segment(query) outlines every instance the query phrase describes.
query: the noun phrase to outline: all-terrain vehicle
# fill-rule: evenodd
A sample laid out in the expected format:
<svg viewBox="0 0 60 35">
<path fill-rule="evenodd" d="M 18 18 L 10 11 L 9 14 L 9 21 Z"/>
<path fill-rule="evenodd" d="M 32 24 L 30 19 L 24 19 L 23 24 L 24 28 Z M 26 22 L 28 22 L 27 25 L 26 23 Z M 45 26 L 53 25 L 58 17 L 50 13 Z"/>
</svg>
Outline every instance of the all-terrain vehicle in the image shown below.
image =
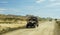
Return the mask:
<svg viewBox="0 0 60 35">
<path fill-rule="evenodd" d="M 30 19 L 28 19 L 26 26 L 26 28 L 33 28 L 38 27 L 38 18 L 36 17 L 30 17 Z"/>
</svg>

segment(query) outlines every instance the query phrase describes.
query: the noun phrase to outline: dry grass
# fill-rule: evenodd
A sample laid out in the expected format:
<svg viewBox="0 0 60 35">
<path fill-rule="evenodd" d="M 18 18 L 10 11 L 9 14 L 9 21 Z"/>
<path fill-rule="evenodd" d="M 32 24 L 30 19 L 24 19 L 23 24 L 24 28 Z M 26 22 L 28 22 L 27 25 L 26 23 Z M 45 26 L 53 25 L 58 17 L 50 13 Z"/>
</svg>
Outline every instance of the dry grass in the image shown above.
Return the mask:
<svg viewBox="0 0 60 35">
<path fill-rule="evenodd" d="M 12 24 L 2 23 L 0 25 L 0 34 L 10 31 L 17 30 L 15 29 L 20 29 L 22 27 L 26 25 L 26 21 L 21 21 L 21 23 L 10 23 Z"/>
<path fill-rule="evenodd" d="M 25 26 L 27 22 L 25 21 L 20 21 L 17 23 L 18 22 L 12 23 L 0 23 L 0 34 L 11 31 L 18 29 L 19 29 Z M 45 21 L 39 21 L 39 23 L 43 23 Z"/>
</svg>

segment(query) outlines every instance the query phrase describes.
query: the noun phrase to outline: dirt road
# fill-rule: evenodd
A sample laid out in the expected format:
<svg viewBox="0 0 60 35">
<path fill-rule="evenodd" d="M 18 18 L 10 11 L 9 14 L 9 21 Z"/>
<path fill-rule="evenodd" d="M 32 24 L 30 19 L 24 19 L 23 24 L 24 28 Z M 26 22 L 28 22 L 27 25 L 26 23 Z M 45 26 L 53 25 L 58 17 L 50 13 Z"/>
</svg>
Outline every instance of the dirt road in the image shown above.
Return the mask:
<svg viewBox="0 0 60 35">
<path fill-rule="evenodd" d="M 2 34 L 5 35 L 54 35 L 54 33 L 55 23 L 54 22 L 50 22 L 49 21 L 39 24 L 39 26 L 40 27 L 36 28 L 31 29 L 33 28 L 29 29 L 22 29 L 16 30 L 8 33 Z"/>
</svg>

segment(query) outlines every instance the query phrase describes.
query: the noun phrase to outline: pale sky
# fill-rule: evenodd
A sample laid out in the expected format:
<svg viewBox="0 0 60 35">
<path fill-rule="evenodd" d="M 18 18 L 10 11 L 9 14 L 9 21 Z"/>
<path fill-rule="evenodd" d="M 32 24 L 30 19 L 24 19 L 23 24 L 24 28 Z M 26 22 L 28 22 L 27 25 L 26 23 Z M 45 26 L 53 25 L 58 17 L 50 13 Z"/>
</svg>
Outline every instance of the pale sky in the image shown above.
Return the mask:
<svg viewBox="0 0 60 35">
<path fill-rule="evenodd" d="M 0 14 L 7 14 L 20 15 L 25 15 L 29 14 L 43 17 L 49 17 L 56 18 L 60 18 L 60 0 L 0 0 Z"/>
</svg>

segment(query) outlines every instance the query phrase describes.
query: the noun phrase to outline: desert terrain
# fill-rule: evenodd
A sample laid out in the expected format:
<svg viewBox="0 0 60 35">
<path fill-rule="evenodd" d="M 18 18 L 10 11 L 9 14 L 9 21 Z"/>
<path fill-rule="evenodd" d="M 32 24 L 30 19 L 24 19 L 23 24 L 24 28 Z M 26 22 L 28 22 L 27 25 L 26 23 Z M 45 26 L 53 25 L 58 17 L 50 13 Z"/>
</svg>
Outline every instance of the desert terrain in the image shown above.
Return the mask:
<svg viewBox="0 0 60 35">
<path fill-rule="evenodd" d="M 1 34 L 4 35 L 54 35 L 55 23 L 54 21 L 50 22 L 51 21 L 47 21 L 42 23 L 41 24 L 40 22 L 39 27 L 33 28 L 23 28 L 13 31 L 7 33 Z"/>
</svg>

